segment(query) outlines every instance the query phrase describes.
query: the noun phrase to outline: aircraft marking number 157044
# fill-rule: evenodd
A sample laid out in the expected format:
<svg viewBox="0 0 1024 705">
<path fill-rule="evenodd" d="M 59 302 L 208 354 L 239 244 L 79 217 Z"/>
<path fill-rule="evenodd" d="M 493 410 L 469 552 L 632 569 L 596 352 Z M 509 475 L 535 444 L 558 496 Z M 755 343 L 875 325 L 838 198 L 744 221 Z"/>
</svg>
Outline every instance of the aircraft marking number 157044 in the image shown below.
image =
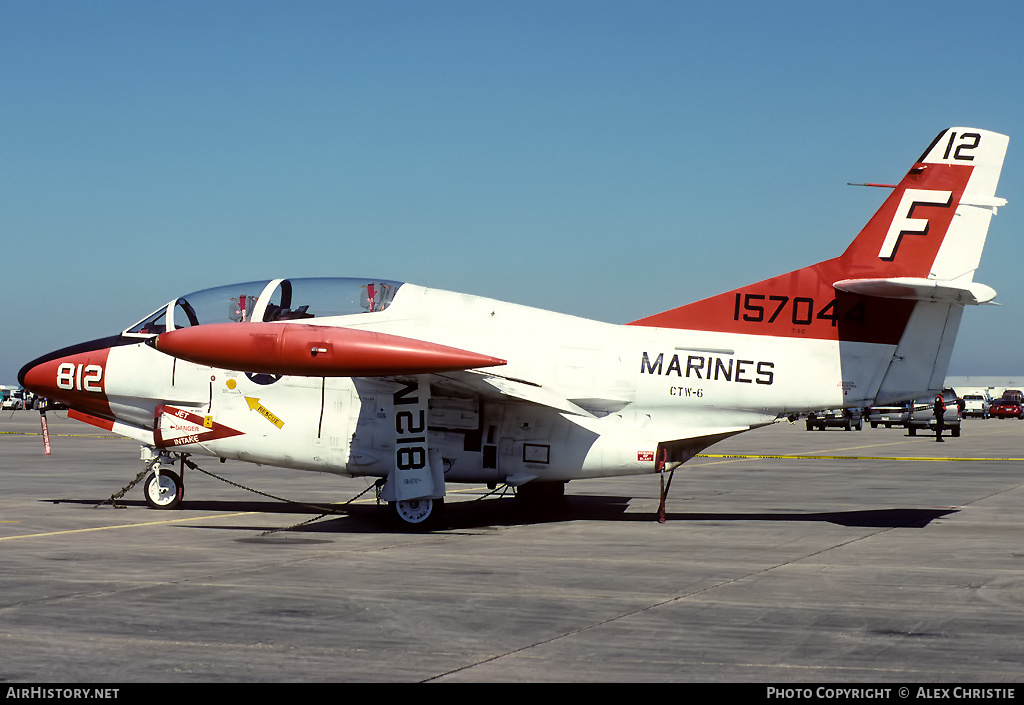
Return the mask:
<svg viewBox="0 0 1024 705">
<path fill-rule="evenodd" d="M 865 305 L 863 300 L 858 301 L 841 315 L 837 309 L 837 301 L 834 297 L 818 311 L 812 298 L 737 292 L 735 296 L 734 320 L 755 323 L 765 322 L 772 324 L 778 322 L 799 327 L 808 326 L 815 320 L 826 320 L 831 322 L 831 326 L 836 327 L 840 320 L 856 323 L 863 325 L 865 321 Z"/>
</svg>

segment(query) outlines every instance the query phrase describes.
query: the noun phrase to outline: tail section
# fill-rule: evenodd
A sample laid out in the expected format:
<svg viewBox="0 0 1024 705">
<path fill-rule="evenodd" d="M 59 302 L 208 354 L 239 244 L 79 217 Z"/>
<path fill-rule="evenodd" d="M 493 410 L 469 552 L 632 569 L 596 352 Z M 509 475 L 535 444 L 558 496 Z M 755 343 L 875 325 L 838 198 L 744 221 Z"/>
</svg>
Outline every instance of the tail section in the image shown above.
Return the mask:
<svg viewBox="0 0 1024 705">
<path fill-rule="evenodd" d="M 874 397 L 900 400 L 940 388 L 964 304 L 986 303 L 996 295 L 993 289 L 973 281 L 992 216 L 1005 201 L 994 196 L 1009 137 L 989 131 L 959 127 L 942 131 L 928 147 L 841 256 L 697 302 L 632 322 L 636 325 L 891 346 L 888 358 L 879 350 L 881 368 L 868 372 L 860 358 L 856 366 L 860 371 L 851 383 Z M 851 347 L 840 345 L 841 358 Z"/>
<path fill-rule="evenodd" d="M 937 137 L 840 259 L 847 279 L 896 279 L 927 280 L 932 283 L 905 281 L 905 284 L 932 288 L 946 284 L 954 288 L 961 285 L 968 290 L 979 262 L 992 215 L 1006 201 L 994 196 L 1008 142 L 1006 135 L 966 128 L 949 128 Z M 872 289 L 882 295 L 894 293 L 892 288 Z M 991 290 L 979 289 L 981 296 L 995 296 Z M 868 284 L 861 284 L 867 294 Z M 856 288 L 849 284 L 844 289 Z"/>
</svg>

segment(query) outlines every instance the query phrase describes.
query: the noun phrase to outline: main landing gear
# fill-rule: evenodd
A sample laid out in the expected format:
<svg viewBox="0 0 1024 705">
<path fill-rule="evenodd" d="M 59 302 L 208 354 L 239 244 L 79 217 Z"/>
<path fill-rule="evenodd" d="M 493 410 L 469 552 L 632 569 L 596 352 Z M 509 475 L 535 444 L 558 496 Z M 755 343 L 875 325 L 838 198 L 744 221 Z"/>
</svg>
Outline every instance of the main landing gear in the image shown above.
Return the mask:
<svg viewBox="0 0 1024 705">
<path fill-rule="evenodd" d="M 443 499 L 422 498 L 389 502 L 389 512 L 393 520 L 397 521 L 402 528 L 417 529 L 423 529 L 432 528 L 436 523 L 443 509 Z"/>
<path fill-rule="evenodd" d="M 376 493 L 377 504 L 387 503 L 387 519 L 389 523 L 402 529 L 416 531 L 424 531 L 434 528 L 439 521 L 444 507 L 444 498 L 416 498 L 400 500 L 385 500 L 387 478 L 378 478 L 373 485 Z"/>
<path fill-rule="evenodd" d="M 142 446 L 141 457 L 146 466 L 135 480 L 117 496 L 121 495 L 146 475 L 143 490 L 146 503 L 152 509 L 170 510 L 180 508 L 184 494 L 184 469 L 186 464 L 191 468 L 206 472 L 186 459 L 186 454 L 163 451 L 147 446 Z M 415 498 L 388 502 L 388 514 L 393 523 L 404 529 L 416 531 L 425 531 L 436 527 L 440 520 L 444 505 L 444 498 Z M 379 500 L 386 479 L 382 478 L 375 483 Z M 176 472 L 170 469 L 176 463 L 180 463 L 180 470 Z"/>
</svg>

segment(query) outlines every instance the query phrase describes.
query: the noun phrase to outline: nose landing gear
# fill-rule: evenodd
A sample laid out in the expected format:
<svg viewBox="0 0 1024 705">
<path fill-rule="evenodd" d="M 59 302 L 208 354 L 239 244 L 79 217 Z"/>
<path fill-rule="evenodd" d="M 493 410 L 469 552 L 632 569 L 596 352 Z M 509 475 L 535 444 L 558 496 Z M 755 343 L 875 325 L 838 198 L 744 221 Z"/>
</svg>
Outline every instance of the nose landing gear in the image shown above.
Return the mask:
<svg viewBox="0 0 1024 705">
<path fill-rule="evenodd" d="M 183 496 L 184 489 L 181 478 L 175 472 L 168 470 L 156 470 L 147 477 L 144 487 L 144 494 L 148 506 L 157 509 L 174 509 L 180 506 Z"/>
<path fill-rule="evenodd" d="M 147 505 L 151 508 L 158 509 L 175 509 L 179 507 L 183 499 L 184 489 L 183 479 L 184 455 L 163 453 L 156 453 L 145 445 L 142 449 L 142 458 L 147 464 L 147 468 L 151 471 L 144 484 L 144 494 Z M 181 474 L 168 469 L 162 469 L 161 465 L 174 463 L 175 455 L 180 459 L 182 466 Z"/>
</svg>

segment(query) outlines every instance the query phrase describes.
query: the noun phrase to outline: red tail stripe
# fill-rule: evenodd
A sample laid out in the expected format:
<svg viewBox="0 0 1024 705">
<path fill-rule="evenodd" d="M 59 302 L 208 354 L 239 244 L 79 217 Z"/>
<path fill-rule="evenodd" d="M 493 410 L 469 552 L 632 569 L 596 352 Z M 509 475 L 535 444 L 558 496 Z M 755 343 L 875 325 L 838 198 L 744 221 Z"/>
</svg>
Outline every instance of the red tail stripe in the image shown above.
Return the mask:
<svg viewBox="0 0 1024 705">
<path fill-rule="evenodd" d="M 927 277 L 973 170 L 973 166 L 940 164 L 916 164 L 872 217 L 842 256 L 671 310 L 634 321 L 633 325 L 785 337 L 897 344 L 913 308 L 913 303 L 838 292 L 833 283 L 845 279 L 901 277 Z"/>
</svg>

